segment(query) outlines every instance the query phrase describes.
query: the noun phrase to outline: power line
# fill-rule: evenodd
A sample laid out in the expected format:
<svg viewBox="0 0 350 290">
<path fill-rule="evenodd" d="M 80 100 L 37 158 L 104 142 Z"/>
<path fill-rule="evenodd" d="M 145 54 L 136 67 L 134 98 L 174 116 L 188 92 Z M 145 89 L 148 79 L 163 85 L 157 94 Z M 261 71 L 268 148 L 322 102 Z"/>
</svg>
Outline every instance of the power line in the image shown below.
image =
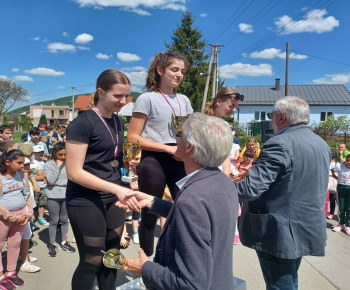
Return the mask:
<svg viewBox="0 0 350 290">
<path fill-rule="evenodd" d="M 300 52 L 294 50 L 290 52 L 293 52 L 305 55 L 311 57 L 322 60 L 335 63 L 338 64 L 339 64 L 343 65 L 348 66 L 350 67 L 350 64 L 340 62 L 324 58 L 316 56 L 315 56 L 308 54 Z"/>
<path fill-rule="evenodd" d="M 307 20 L 307 19 L 295 21 L 296 20 L 292 19 L 284 25 L 285 29 L 282 33 L 276 35 L 274 34 L 279 32 L 279 29 L 274 30 L 273 32 L 261 39 L 257 42 L 233 57 L 223 62 L 225 64 L 235 61 L 241 58 L 243 53 L 248 53 L 253 50 L 261 47 L 281 36 L 285 35 L 289 31 Z M 317 5 L 321 2 L 325 1 L 325 0 L 321 0 L 309 8 L 307 13 L 308 13 Z M 338 1 L 339 0 L 334 0 L 335 1 L 322 9 L 324 9 L 328 7 Z M 314 11 L 316 12 L 310 16 L 314 16 L 317 14 L 321 12 L 321 10 L 319 11 Z M 318 6 L 315 10 L 320 8 L 321 5 L 326 4 L 324 3 Z M 293 21 L 295 22 L 291 25 L 287 27 L 288 24 L 292 22 Z M 327 3 L 329 1 L 333 1 L 333 0 L 326 0 Z M 297 16 L 298 17 L 300 16 L 304 13 L 302 13 Z M 302 16 L 306 16 L 306 14 L 305 14 Z"/>
</svg>

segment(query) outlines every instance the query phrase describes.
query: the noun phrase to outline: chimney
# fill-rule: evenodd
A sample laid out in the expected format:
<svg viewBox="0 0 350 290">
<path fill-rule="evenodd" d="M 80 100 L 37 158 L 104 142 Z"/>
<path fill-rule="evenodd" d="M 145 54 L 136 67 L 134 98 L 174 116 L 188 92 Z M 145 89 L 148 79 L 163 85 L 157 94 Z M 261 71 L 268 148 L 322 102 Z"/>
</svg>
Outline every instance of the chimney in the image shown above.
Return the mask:
<svg viewBox="0 0 350 290">
<path fill-rule="evenodd" d="M 278 76 L 275 80 L 275 90 L 278 91 L 280 87 L 280 79 Z"/>
</svg>

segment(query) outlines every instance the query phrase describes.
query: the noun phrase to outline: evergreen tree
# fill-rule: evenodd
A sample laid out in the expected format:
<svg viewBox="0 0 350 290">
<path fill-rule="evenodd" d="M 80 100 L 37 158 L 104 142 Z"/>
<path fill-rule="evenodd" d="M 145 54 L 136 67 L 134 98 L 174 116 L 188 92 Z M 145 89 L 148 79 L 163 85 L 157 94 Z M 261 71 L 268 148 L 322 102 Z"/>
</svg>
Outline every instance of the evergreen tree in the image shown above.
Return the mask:
<svg viewBox="0 0 350 290">
<path fill-rule="evenodd" d="M 48 125 L 47 124 L 47 119 L 45 114 L 44 114 L 42 115 L 41 116 L 39 121 L 39 125 L 42 124 Z"/>
<path fill-rule="evenodd" d="M 205 61 L 210 57 L 204 53 L 206 41 L 202 39 L 202 32 L 196 28 L 192 28 L 195 19 L 189 11 L 185 11 L 181 20 L 181 25 L 176 28 L 173 32 L 172 40 L 172 44 L 164 44 L 169 49 L 181 53 L 185 56 L 188 62 L 188 67 L 181 85 L 176 90 L 190 98 L 194 111 L 200 111 L 203 97 L 206 77 L 199 77 L 199 73 L 206 73 L 208 69 L 208 63 Z M 212 92 L 210 88 L 208 92 Z"/>
</svg>

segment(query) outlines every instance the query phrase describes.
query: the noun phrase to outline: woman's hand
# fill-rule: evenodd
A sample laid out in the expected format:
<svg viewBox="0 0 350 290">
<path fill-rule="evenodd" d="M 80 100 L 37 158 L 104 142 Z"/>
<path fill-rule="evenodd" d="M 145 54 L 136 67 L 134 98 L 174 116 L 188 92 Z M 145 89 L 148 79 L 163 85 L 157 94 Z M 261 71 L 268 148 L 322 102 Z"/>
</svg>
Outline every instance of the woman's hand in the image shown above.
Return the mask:
<svg viewBox="0 0 350 290">
<path fill-rule="evenodd" d="M 171 155 L 175 155 L 176 149 L 177 151 L 177 146 L 170 146 L 166 145 L 165 150 L 165 152 Z"/>
<path fill-rule="evenodd" d="M 27 212 L 23 213 L 19 216 L 21 217 L 20 222 L 19 220 L 20 225 L 25 225 L 27 223 L 31 216 L 31 214 Z"/>
<path fill-rule="evenodd" d="M 64 161 L 56 159 L 56 165 L 57 167 L 61 167 L 64 162 Z"/>
<path fill-rule="evenodd" d="M 132 198 L 136 199 L 137 204 L 141 207 L 139 208 L 149 207 L 147 208 L 151 207 L 152 203 L 153 203 L 154 197 L 152 196 L 139 191 L 134 191 L 130 190 L 129 192 L 125 193 L 125 198 Z M 114 204 L 119 207 L 123 208 L 128 212 L 133 210 L 129 205 L 120 200 Z M 137 211 L 141 211 L 139 210 L 134 210 Z"/>
</svg>

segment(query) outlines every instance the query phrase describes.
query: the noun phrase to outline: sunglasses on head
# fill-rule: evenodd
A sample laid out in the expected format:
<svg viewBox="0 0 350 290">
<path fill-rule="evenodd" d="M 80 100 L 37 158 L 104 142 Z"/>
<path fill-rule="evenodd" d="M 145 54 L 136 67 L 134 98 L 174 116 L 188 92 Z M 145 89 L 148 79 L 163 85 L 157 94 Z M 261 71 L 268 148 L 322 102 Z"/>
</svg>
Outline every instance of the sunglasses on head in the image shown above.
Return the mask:
<svg viewBox="0 0 350 290">
<path fill-rule="evenodd" d="M 238 93 L 230 93 L 232 94 L 227 94 L 223 95 L 223 97 L 226 96 L 234 96 L 234 99 L 242 101 L 244 100 L 244 95 L 242 95 Z"/>
<path fill-rule="evenodd" d="M 181 131 L 177 131 L 176 133 L 175 131 L 175 134 L 177 138 L 182 137 L 182 132 Z"/>
</svg>

